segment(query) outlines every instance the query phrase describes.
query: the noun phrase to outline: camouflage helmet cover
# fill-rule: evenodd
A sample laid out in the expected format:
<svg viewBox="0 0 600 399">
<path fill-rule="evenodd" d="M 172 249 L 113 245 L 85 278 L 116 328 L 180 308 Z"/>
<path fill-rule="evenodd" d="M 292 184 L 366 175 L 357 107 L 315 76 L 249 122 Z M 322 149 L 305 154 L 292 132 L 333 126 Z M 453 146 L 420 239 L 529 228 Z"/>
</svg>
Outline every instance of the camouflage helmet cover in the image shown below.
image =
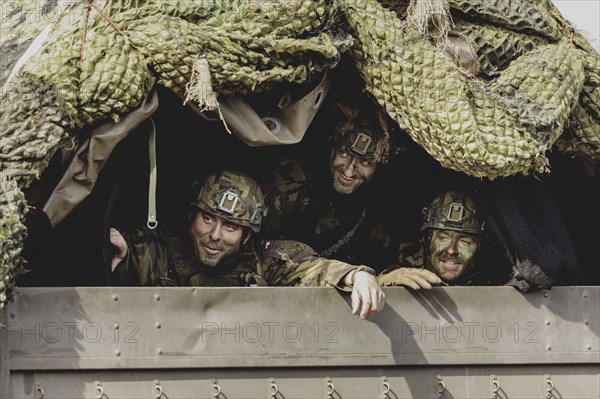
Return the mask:
<svg viewBox="0 0 600 399">
<path fill-rule="evenodd" d="M 484 224 L 477 213 L 476 206 L 466 193 L 462 193 L 453 191 L 447 191 L 437 196 L 432 202 L 429 207 L 423 209 L 424 221 L 421 230 L 423 231 L 434 228 L 458 231 L 473 234 L 482 234 L 484 229 Z"/>
<path fill-rule="evenodd" d="M 365 124 L 360 124 L 362 125 L 349 127 L 345 132 L 341 132 L 338 128 L 335 133 L 334 140 L 337 148 L 343 148 L 355 155 L 364 158 L 375 158 L 377 143 L 381 138 L 382 135 L 377 135 L 375 131 L 369 126 L 365 126 Z"/>
<path fill-rule="evenodd" d="M 336 149 L 342 149 L 358 157 L 368 159 L 374 159 L 378 162 L 386 163 L 389 149 L 389 134 L 384 129 L 390 130 L 382 110 L 374 109 L 374 105 L 366 105 L 360 109 L 354 108 L 346 104 L 338 103 L 337 105 L 341 112 L 341 119 L 336 129 L 333 134 L 333 142 Z"/>
<path fill-rule="evenodd" d="M 192 200 L 191 205 L 195 206 L 206 212 L 236 224 L 248 227 L 257 234 L 260 230 L 262 220 L 267 212 L 265 200 L 261 187 L 252 178 L 240 173 L 226 171 L 208 176 L 197 193 Z"/>
</svg>

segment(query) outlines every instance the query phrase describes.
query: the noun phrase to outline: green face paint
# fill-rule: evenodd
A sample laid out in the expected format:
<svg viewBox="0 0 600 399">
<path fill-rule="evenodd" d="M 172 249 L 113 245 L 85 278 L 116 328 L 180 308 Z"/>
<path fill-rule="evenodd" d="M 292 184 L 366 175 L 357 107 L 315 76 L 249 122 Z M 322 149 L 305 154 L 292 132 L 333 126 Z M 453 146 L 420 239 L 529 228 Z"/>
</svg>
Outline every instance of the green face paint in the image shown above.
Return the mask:
<svg viewBox="0 0 600 399">
<path fill-rule="evenodd" d="M 333 179 L 333 187 L 338 193 L 345 194 L 350 194 L 355 191 L 360 187 L 371 181 L 377 168 L 377 164 L 374 159 L 361 158 L 343 149 L 334 149 L 331 156 L 330 169 Z"/>
<path fill-rule="evenodd" d="M 449 230 L 433 229 L 431 241 L 429 248 L 429 263 L 427 267 L 433 270 L 444 282 L 451 283 L 456 281 L 467 274 L 475 265 L 474 257 L 479 247 L 479 240 L 475 235 Z"/>
</svg>

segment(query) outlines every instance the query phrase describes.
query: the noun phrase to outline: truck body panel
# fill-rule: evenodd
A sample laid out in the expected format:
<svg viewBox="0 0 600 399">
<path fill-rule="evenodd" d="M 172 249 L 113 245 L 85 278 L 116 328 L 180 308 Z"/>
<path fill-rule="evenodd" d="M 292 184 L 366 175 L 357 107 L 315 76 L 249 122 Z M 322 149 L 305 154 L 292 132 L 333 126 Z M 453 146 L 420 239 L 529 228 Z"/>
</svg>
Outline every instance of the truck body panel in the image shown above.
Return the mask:
<svg viewBox="0 0 600 399">
<path fill-rule="evenodd" d="M 365 321 L 351 315 L 349 295 L 330 288 L 19 288 L 14 301 L 3 310 L 1 381 L 3 398 L 76 398 L 146 398 L 159 393 L 165 398 L 263 398 L 326 398 L 332 387 L 337 398 L 444 397 L 448 398 L 517 397 L 596 398 L 600 394 L 599 287 L 561 287 L 525 294 L 508 287 L 446 287 L 414 292 L 403 288 L 385 288 L 386 308 Z"/>
</svg>

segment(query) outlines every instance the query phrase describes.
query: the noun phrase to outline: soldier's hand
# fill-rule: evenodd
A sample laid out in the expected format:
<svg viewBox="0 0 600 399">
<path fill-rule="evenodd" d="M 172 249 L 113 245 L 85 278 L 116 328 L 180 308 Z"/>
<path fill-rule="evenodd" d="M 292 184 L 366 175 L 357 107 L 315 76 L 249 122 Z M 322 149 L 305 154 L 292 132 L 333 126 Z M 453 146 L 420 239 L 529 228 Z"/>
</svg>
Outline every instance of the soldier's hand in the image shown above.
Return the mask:
<svg viewBox="0 0 600 399">
<path fill-rule="evenodd" d="M 113 228 L 110 228 L 110 243 L 117 249 L 112 259 L 111 264 L 111 271 L 114 271 L 118 264 L 124 259 L 127 254 L 127 243 L 121 233 L 117 230 Z"/>
<path fill-rule="evenodd" d="M 442 280 L 434 273 L 426 269 L 408 268 L 399 268 L 387 273 L 379 275 L 377 279 L 380 285 L 385 286 L 407 286 L 417 290 L 422 288 L 427 289 L 431 289 L 433 285 L 441 284 Z"/>
<path fill-rule="evenodd" d="M 385 304 L 385 295 L 381 289 L 375 277 L 370 273 L 363 271 L 359 271 L 354 273 L 352 278 L 353 282 L 353 288 L 351 296 L 352 302 L 352 315 L 358 315 L 363 319 L 382 310 Z"/>
</svg>

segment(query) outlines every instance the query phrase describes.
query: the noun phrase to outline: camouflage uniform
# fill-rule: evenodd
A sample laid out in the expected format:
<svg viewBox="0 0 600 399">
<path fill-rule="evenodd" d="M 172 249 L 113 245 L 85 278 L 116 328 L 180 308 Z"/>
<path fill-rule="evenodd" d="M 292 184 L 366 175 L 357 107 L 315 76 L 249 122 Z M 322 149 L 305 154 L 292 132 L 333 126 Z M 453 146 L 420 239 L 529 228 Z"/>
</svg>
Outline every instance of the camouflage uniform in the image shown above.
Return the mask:
<svg viewBox="0 0 600 399">
<path fill-rule="evenodd" d="M 341 287 L 340 282 L 345 275 L 357 267 L 338 261 L 321 258 L 307 245 L 293 241 L 266 241 L 260 245 L 249 243 L 242 247 L 240 253 L 217 267 L 207 267 L 202 265 L 195 255 L 190 242 L 179 235 L 164 232 L 159 229 L 152 230 L 144 228 L 123 235 L 128 245 L 127 255 L 116 268 L 113 274 L 117 285 L 138 286 L 254 286 L 334 286 Z"/>
<path fill-rule="evenodd" d="M 250 242 L 242 246 L 237 254 L 213 267 L 203 265 L 192 247 L 192 240 L 185 234 L 177 234 L 144 228 L 122 236 L 127 244 L 127 254 L 113 272 L 117 285 L 164 286 L 264 286 L 269 285 L 338 286 L 342 278 L 357 267 L 339 261 L 320 258 L 310 246 L 294 241 L 269 241 L 256 245 Z M 225 171 L 207 177 L 202 185 L 198 187 L 191 202 L 192 210 L 201 211 L 258 233 L 261 228 L 262 219 L 266 213 L 265 200 L 260 186 L 250 177 L 233 172 Z"/>
<path fill-rule="evenodd" d="M 395 256 L 390 254 L 391 250 L 389 229 L 383 218 L 376 216 L 369 207 L 368 194 L 363 187 L 356 192 L 349 195 L 336 193 L 329 180 L 323 180 L 322 169 L 313 176 L 306 177 L 305 170 L 312 170 L 311 165 L 307 169 L 294 160 L 283 160 L 275 171 L 273 183 L 267 193 L 269 211 L 263 227 L 265 237 L 270 237 L 295 240 L 307 243 L 321 256 L 335 259 L 354 264 L 366 264 L 376 269 L 380 269 L 390 264 Z"/>
<path fill-rule="evenodd" d="M 395 257 L 392 250 L 389 229 L 383 215 L 379 215 L 369 202 L 369 188 L 363 185 L 350 194 L 340 194 L 334 189 L 328 156 L 319 163 L 311 160 L 301 164 L 293 160 L 283 160 L 275 170 L 273 179 L 267 191 L 269 213 L 266 218 L 263 231 L 265 237 L 297 240 L 309 244 L 321 256 L 335 259 L 354 264 L 366 264 L 378 270 L 388 266 Z M 366 159 L 379 163 L 387 162 L 389 151 L 389 137 L 385 136 L 375 111 L 367 107 L 367 111 L 353 116 L 343 118 L 332 137 L 334 149 L 346 152 L 359 159 Z"/>
<path fill-rule="evenodd" d="M 386 274 L 398 268 L 416 268 L 421 269 L 425 268 L 433 272 L 435 271 L 430 268 L 425 266 L 424 257 L 424 246 L 422 242 L 417 243 L 413 242 L 404 242 L 399 245 L 398 264 L 388 268 L 379 274 L 382 275 Z M 467 286 L 496 285 L 501 283 L 499 282 L 493 282 L 491 277 L 484 273 L 480 266 L 481 266 L 480 261 L 473 270 L 469 273 L 451 284 L 442 283 L 446 285 Z"/>
<path fill-rule="evenodd" d="M 426 259 L 426 253 L 425 248 L 429 248 L 431 241 L 432 229 L 449 230 L 472 234 L 476 236 L 482 236 L 484 223 L 479 218 L 473 201 L 464 193 L 458 193 L 450 190 L 442 195 L 437 196 L 427 208 L 423 209 L 424 221 L 421 228 L 422 238 L 420 242 L 404 242 L 399 244 L 398 253 L 398 263 L 382 272 L 381 276 L 399 268 L 426 268 L 434 273 Z M 488 285 L 492 283 L 490 277 L 485 275 L 484 270 L 482 270 L 480 258 L 478 256 L 476 266 L 469 273 L 452 283 L 452 285 Z M 480 243 L 480 251 L 482 243 Z"/>
</svg>

